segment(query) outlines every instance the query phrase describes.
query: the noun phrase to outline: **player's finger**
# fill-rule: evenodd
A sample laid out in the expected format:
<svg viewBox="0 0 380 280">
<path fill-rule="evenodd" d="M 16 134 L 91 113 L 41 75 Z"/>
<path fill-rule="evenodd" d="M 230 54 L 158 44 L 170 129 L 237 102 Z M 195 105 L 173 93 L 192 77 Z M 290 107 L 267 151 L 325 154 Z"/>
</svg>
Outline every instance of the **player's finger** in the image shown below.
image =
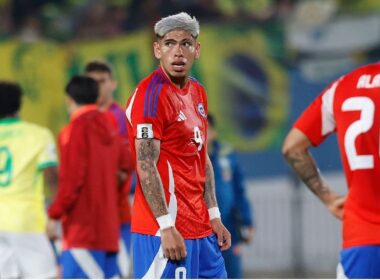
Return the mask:
<svg viewBox="0 0 380 280">
<path fill-rule="evenodd" d="M 177 257 L 176 256 L 176 251 L 173 247 L 171 250 L 170 248 L 170 259 L 174 261 L 175 261 Z"/>
<path fill-rule="evenodd" d="M 168 249 L 164 249 L 163 252 L 164 257 L 166 258 L 170 258 L 170 251 Z"/>
<path fill-rule="evenodd" d="M 224 244 L 223 239 L 224 239 L 223 236 L 223 231 L 218 231 L 217 233 L 216 231 L 218 242 L 218 244 L 220 247 L 223 246 L 223 242 Z"/>
<path fill-rule="evenodd" d="M 182 252 L 181 254 L 181 247 L 178 247 L 175 251 L 175 258 L 177 261 L 181 260 L 182 257 L 181 256 Z"/>
<path fill-rule="evenodd" d="M 165 255 L 166 258 L 171 259 L 171 256 L 170 249 L 167 249 Z"/>
<path fill-rule="evenodd" d="M 228 250 L 230 248 L 231 244 L 231 236 L 229 232 L 225 231 L 224 233 L 223 231 L 224 243 L 223 241 L 223 246 L 221 248 L 222 251 Z"/>
<path fill-rule="evenodd" d="M 180 251 L 180 253 L 181 259 L 182 259 L 186 258 L 187 254 L 186 248 L 187 247 L 183 246 Z"/>
</svg>

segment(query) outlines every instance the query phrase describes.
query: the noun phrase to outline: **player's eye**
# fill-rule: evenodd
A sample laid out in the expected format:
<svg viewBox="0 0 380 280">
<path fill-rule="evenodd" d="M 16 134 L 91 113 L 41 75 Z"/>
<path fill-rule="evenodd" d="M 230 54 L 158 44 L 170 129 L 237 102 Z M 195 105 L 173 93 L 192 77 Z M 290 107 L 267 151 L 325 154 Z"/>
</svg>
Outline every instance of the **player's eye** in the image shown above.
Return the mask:
<svg viewBox="0 0 380 280">
<path fill-rule="evenodd" d="M 165 46 L 170 47 L 174 46 L 175 43 L 172 41 L 167 41 L 166 43 L 165 41 Z"/>
<path fill-rule="evenodd" d="M 192 43 L 188 41 L 186 41 L 186 43 L 185 41 L 183 45 L 186 47 L 188 47 L 192 46 Z"/>
</svg>

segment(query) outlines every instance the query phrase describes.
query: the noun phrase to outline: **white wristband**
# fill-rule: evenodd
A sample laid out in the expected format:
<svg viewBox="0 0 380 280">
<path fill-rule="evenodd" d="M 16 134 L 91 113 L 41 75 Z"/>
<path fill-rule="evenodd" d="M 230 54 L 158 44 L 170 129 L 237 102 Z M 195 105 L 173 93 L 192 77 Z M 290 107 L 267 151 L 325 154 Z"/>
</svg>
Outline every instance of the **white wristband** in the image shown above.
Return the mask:
<svg viewBox="0 0 380 280">
<path fill-rule="evenodd" d="M 208 208 L 209 218 L 210 220 L 217 219 L 215 218 L 219 218 L 221 217 L 220 212 L 218 207 L 213 207 L 209 209 Z"/>
<path fill-rule="evenodd" d="M 156 218 L 156 220 L 159 225 L 160 230 L 163 230 L 167 228 L 175 226 L 173 222 L 170 214 L 166 214 L 168 215 L 159 216 L 161 217 Z"/>
</svg>

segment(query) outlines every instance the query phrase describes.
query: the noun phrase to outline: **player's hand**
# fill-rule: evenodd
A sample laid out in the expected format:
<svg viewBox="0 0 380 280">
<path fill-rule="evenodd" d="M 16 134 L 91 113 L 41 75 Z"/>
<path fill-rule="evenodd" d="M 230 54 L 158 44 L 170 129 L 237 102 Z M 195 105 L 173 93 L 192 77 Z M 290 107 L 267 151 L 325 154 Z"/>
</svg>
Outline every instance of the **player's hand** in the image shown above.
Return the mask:
<svg viewBox="0 0 380 280">
<path fill-rule="evenodd" d="M 58 222 L 57 220 L 49 219 L 48 220 L 46 227 L 46 233 L 48 237 L 50 240 L 54 240 L 58 239 L 58 229 L 57 231 L 58 226 Z"/>
<path fill-rule="evenodd" d="M 328 203 L 326 205 L 329 211 L 337 218 L 341 220 L 342 220 L 343 216 L 344 205 L 346 200 L 347 196 L 338 196 L 332 200 Z"/>
<path fill-rule="evenodd" d="M 222 223 L 220 218 L 215 218 L 210 221 L 212 229 L 217 236 L 218 242 L 219 248 L 220 246 L 221 251 L 224 251 L 230 248 L 231 246 L 231 235 L 230 233 L 225 227 Z"/>
<path fill-rule="evenodd" d="M 175 227 L 169 227 L 169 228 L 162 230 L 161 231 L 161 244 L 163 251 L 165 257 L 171 259 L 169 260 L 178 261 L 186 257 L 187 253 L 185 243 L 183 238 L 180 233 L 179 233 Z"/>
</svg>

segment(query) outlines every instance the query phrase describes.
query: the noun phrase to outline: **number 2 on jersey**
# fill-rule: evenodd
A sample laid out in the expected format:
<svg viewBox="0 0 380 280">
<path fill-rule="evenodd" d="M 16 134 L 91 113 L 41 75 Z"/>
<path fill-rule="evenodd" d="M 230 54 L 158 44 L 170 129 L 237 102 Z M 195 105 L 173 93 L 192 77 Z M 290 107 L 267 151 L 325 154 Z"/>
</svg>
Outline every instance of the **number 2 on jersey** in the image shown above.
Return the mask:
<svg viewBox="0 0 380 280">
<path fill-rule="evenodd" d="M 344 141 L 345 150 L 347 155 L 348 162 L 351 170 L 366 169 L 370 169 L 374 168 L 374 155 L 358 155 L 355 145 L 355 141 L 357 137 L 361 134 L 369 131 L 372 126 L 374 121 L 374 117 L 375 107 L 374 102 L 370 98 L 366 97 L 353 97 L 346 100 L 342 105 L 342 111 L 360 111 L 360 119 L 352 123 L 348 128 L 345 134 Z"/>
<path fill-rule="evenodd" d="M 12 176 L 12 165 L 13 167 L 12 161 L 12 157 L 10 152 L 8 148 L 6 147 L 0 147 L 0 187 L 6 187 L 10 184 Z"/>
</svg>

